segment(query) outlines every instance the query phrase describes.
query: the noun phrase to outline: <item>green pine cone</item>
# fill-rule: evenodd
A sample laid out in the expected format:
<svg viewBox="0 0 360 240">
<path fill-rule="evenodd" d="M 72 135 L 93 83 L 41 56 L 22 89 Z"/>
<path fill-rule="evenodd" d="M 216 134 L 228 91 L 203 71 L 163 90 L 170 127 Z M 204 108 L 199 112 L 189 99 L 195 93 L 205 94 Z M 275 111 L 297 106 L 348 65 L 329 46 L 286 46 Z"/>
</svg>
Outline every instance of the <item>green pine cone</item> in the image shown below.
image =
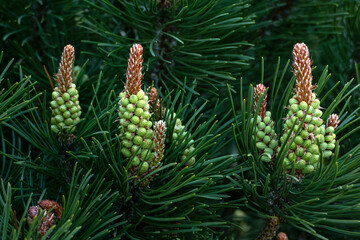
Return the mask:
<svg viewBox="0 0 360 240">
<path fill-rule="evenodd" d="M 152 129 L 152 122 L 150 119 L 151 115 L 149 111 L 148 96 L 141 90 L 135 95 L 128 96 L 125 92 L 120 92 L 119 109 L 119 117 L 121 128 L 121 133 L 122 147 L 121 151 L 127 159 L 132 159 L 131 165 L 141 174 L 147 172 L 151 167 L 154 156 L 153 149 L 153 143 L 154 133 Z"/>
<path fill-rule="evenodd" d="M 320 152 L 329 148 L 325 137 L 325 126 L 321 118 L 322 112 L 320 109 L 320 102 L 313 93 L 312 102 L 310 106 L 305 102 L 298 103 L 298 102 L 294 97 L 289 100 L 289 111 L 284 126 L 284 134 L 280 139 L 282 147 L 283 146 L 288 143 L 292 142 L 292 143 L 284 161 L 284 167 L 291 170 L 294 164 L 296 171 L 303 174 L 312 172 L 319 167 Z M 290 133 L 290 137 L 286 143 L 285 141 Z M 331 135 L 329 135 L 328 140 L 331 140 Z M 320 144 L 320 149 L 317 143 L 318 141 Z M 328 155 L 326 152 L 323 156 Z M 304 125 L 300 125 L 302 121 Z"/>
<path fill-rule="evenodd" d="M 173 113 L 172 119 L 176 119 L 176 120 L 173 132 L 172 140 L 176 142 L 176 145 L 180 144 L 180 142 L 184 141 L 185 136 L 187 135 L 187 131 L 185 131 L 185 127 L 182 123 L 180 119 L 176 117 L 176 113 Z M 188 158 L 188 156 L 192 154 L 195 149 L 194 145 L 193 144 L 194 140 L 190 140 L 189 145 L 182 153 L 180 158 L 181 160 L 182 161 Z M 192 156 L 187 162 L 188 167 L 189 166 L 192 166 L 196 161 L 196 156 Z M 170 121 L 166 124 L 170 125 Z"/>
<path fill-rule="evenodd" d="M 81 112 L 81 108 L 79 104 L 78 98 L 79 98 L 78 92 L 75 84 L 71 84 L 71 88 L 68 89 L 66 93 L 61 93 L 57 87 L 56 87 L 52 93 L 52 99 L 53 99 L 50 103 L 51 108 L 52 112 L 51 125 L 51 130 L 56 133 L 60 133 L 64 130 L 74 132 L 76 128 L 72 126 L 80 121 Z"/>
<path fill-rule="evenodd" d="M 257 116 L 256 121 L 256 127 L 255 131 L 256 141 L 256 146 L 258 149 L 260 155 L 261 155 L 260 159 L 265 162 L 271 162 L 274 153 L 274 149 L 278 146 L 278 142 L 276 138 L 276 135 L 274 127 L 274 123 L 272 120 L 270 111 L 267 111 L 264 118 L 262 120 L 260 116 Z M 251 123 L 253 123 L 254 119 L 251 119 Z"/>
<path fill-rule="evenodd" d="M 324 158 L 329 158 L 331 157 L 333 153 L 333 149 L 335 148 L 336 139 L 336 135 L 334 132 L 334 127 L 330 126 L 325 129 L 325 142 L 324 142 L 322 150 L 324 151 Z"/>
</svg>

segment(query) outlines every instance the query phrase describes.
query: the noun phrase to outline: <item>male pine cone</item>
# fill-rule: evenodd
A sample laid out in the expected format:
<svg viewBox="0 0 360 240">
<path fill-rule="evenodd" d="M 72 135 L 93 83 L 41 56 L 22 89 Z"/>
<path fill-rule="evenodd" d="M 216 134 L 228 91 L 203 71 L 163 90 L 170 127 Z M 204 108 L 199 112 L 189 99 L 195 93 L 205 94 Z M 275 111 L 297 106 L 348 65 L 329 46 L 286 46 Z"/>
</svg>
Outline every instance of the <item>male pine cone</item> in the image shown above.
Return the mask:
<svg viewBox="0 0 360 240">
<path fill-rule="evenodd" d="M 329 157 L 335 146 L 332 142 L 333 140 L 333 127 L 330 127 L 327 131 L 332 135 L 326 138 L 326 128 L 321 117 L 323 113 L 320 109 L 320 101 L 312 91 L 314 87 L 312 83 L 311 65 L 312 63 L 309 56 L 309 51 L 307 47 L 304 43 L 299 43 L 294 46 L 293 53 L 293 74 L 297 77 L 296 82 L 295 95 L 289 101 L 287 119 L 284 125 L 284 133 L 280 140 L 282 145 L 290 144 L 290 148 L 285 157 L 284 162 L 285 168 L 292 169 L 294 163 L 296 172 L 301 175 L 312 172 L 319 167 L 320 157 L 320 152 L 324 153 L 324 157 Z"/>
<path fill-rule="evenodd" d="M 148 96 L 141 88 L 141 81 L 143 76 L 142 71 L 142 66 L 143 60 L 142 56 L 143 50 L 140 44 L 134 44 L 130 50 L 128 65 L 126 76 L 126 82 L 124 90 L 120 93 L 119 110 L 119 115 L 121 128 L 120 129 L 122 144 L 121 153 L 129 160 L 131 160 L 131 167 L 130 171 L 134 174 L 138 172 L 142 174 L 146 173 L 152 165 L 152 162 L 154 158 L 153 150 L 154 146 L 153 145 L 154 133 L 152 129 L 152 122 L 150 119 L 151 115 L 149 109 Z"/>
<path fill-rule="evenodd" d="M 59 72 L 56 77 L 57 86 L 53 90 L 52 95 L 52 99 L 53 99 L 50 103 L 52 112 L 51 125 L 51 130 L 56 133 L 59 133 L 65 130 L 72 132 L 76 129 L 73 126 L 80 120 L 81 112 L 81 108 L 79 104 L 78 97 L 79 99 L 78 91 L 75 84 L 72 81 L 72 67 L 74 56 L 74 46 L 68 45 L 64 47 L 59 67 Z"/>
</svg>

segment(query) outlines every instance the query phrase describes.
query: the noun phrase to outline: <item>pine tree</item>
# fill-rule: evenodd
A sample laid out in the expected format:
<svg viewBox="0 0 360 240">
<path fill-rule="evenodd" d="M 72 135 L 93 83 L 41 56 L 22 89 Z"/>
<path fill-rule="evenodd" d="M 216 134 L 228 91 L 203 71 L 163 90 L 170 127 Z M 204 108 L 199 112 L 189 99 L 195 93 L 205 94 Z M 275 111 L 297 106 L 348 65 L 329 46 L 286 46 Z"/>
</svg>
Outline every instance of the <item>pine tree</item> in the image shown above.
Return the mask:
<svg viewBox="0 0 360 240">
<path fill-rule="evenodd" d="M 26 0 L 3 2 L 0 7 L 0 73 L 0 239 L 239 239 L 307 239 L 358 239 L 359 203 L 359 85 L 359 1 L 272 0 L 268 1 L 234 0 L 191 1 L 185 0 L 85 0 Z M 283 61 L 294 56 L 294 61 Z M 290 49 L 295 45 L 293 56 Z"/>
</svg>

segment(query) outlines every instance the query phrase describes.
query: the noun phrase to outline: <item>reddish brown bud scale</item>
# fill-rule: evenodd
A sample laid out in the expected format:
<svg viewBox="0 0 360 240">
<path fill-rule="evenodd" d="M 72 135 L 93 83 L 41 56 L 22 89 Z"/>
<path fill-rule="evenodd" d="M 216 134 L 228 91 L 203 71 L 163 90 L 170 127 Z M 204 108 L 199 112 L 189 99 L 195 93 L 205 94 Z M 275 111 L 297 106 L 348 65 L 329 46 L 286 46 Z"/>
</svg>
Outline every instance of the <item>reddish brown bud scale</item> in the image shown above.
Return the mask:
<svg viewBox="0 0 360 240">
<path fill-rule="evenodd" d="M 259 84 L 255 87 L 253 96 L 254 98 L 254 105 L 253 107 L 255 113 L 258 106 L 260 98 L 265 92 L 266 91 L 266 87 L 263 84 Z M 266 93 L 260 105 L 259 113 L 258 114 L 261 118 L 262 119 L 264 118 L 266 114 L 267 99 L 267 95 Z"/>
<path fill-rule="evenodd" d="M 50 200 L 42 200 L 35 206 L 31 206 L 28 211 L 29 217 L 29 223 L 31 223 L 34 218 L 37 217 L 38 213 L 40 213 L 41 219 L 38 226 L 38 233 L 40 237 L 44 236 L 49 229 L 60 220 L 61 220 L 62 214 L 62 208 L 57 202 Z"/>
<path fill-rule="evenodd" d="M 59 71 L 57 75 L 56 76 L 56 81 L 59 89 L 61 93 L 65 93 L 72 83 L 72 66 L 74 58 L 74 48 L 72 45 L 69 45 L 65 46 L 63 51 L 59 66 Z"/>
<path fill-rule="evenodd" d="M 327 120 L 326 127 L 326 128 L 331 126 L 332 127 L 335 129 L 336 128 L 337 128 L 340 122 L 339 118 L 337 114 L 331 114 Z"/>
<path fill-rule="evenodd" d="M 28 213 L 30 218 L 34 218 L 36 215 L 37 217 L 38 209 L 40 207 L 36 206 L 31 206 L 28 211 Z"/>
<path fill-rule="evenodd" d="M 305 43 L 296 43 L 293 49 L 293 72 L 294 76 L 297 76 L 296 81 L 295 94 L 295 98 L 299 103 L 303 101 L 310 105 L 312 101 L 312 91 L 314 87 L 312 84 L 312 76 L 311 71 L 312 71 L 311 67 L 312 61 L 310 60 L 310 56 L 308 48 Z"/>
<path fill-rule="evenodd" d="M 126 94 L 130 95 L 134 94 L 135 96 L 141 89 L 141 81 L 143 77 L 142 71 L 143 55 L 143 49 L 141 45 L 139 44 L 135 44 L 131 47 L 128 61 L 128 65 L 126 75 L 126 83 L 124 88 L 126 92 Z"/>
<path fill-rule="evenodd" d="M 288 240 L 288 238 L 286 234 L 287 233 L 281 232 L 277 234 L 277 240 Z"/>
<path fill-rule="evenodd" d="M 57 219 L 61 219 L 62 213 L 62 208 L 57 202 L 50 200 L 43 200 L 38 203 L 38 205 L 42 208 L 48 210 L 52 209 L 52 212 L 54 212 L 55 216 Z"/>
<path fill-rule="evenodd" d="M 157 114 L 160 118 L 160 114 L 161 112 L 163 117 L 165 114 L 165 108 L 161 106 L 160 98 L 158 96 L 158 92 L 156 88 L 154 87 L 150 88 L 152 89 L 148 88 L 147 91 L 149 95 L 149 100 L 150 112 Z"/>
</svg>

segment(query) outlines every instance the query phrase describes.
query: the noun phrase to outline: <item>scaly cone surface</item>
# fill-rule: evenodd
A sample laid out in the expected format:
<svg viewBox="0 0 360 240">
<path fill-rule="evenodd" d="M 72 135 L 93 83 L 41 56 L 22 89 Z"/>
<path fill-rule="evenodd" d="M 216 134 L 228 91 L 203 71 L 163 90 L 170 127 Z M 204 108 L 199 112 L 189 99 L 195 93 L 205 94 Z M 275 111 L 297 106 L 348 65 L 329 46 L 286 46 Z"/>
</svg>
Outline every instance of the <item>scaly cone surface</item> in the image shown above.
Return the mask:
<svg viewBox="0 0 360 240">
<path fill-rule="evenodd" d="M 276 138 L 276 134 L 274 128 L 274 123 L 271 117 L 271 111 L 266 111 L 267 99 L 267 94 L 265 94 L 266 87 L 262 84 L 258 84 L 254 90 L 254 104 L 253 108 L 255 113 L 259 104 L 260 104 L 258 116 L 256 118 L 256 127 L 255 132 L 256 136 L 256 145 L 258 149 L 261 156 L 260 159 L 265 162 L 273 162 L 275 155 L 275 150 L 278 144 L 278 142 Z M 259 103 L 260 98 L 264 93 L 263 99 L 261 103 Z M 251 123 L 255 120 L 251 119 Z"/>
<path fill-rule="evenodd" d="M 125 158 L 131 161 L 130 173 L 134 175 L 138 174 L 143 175 L 147 172 L 152 164 L 154 157 L 153 149 L 154 147 L 153 141 L 154 137 L 154 133 L 152 129 L 152 122 L 150 119 L 151 115 L 149 109 L 148 96 L 141 88 L 141 83 L 143 76 L 142 72 L 143 54 L 143 50 L 142 46 L 138 44 L 134 44 L 131 48 L 128 60 L 128 65 L 126 75 L 126 81 L 124 89 L 120 94 L 119 108 L 120 128 L 122 144 L 122 148 L 121 151 Z"/>
<path fill-rule="evenodd" d="M 325 141 L 325 126 L 321 117 L 323 113 L 320 109 L 320 102 L 312 91 L 314 87 L 312 83 L 311 65 L 312 63 L 309 56 L 309 52 L 307 46 L 303 43 L 299 43 L 294 46 L 293 53 L 293 70 L 294 76 L 297 76 L 296 81 L 295 95 L 289 100 L 288 112 L 286 121 L 284 125 L 284 133 L 280 140 L 282 145 L 284 146 L 291 143 L 290 148 L 286 155 L 284 162 L 284 165 L 290 172 L 294 163 L 297 176 L 302 176 L 315 170 L 319 165 L 320 151 L 327 149 L 327 144 Z M 287 142 L 285 141 L 288 136 L 290 136 Z M 320 149 L 317 143 L 317 140 L 320 144 Z M 294 126 L 293 130 L 290 129 Z"/>
<path fill-rule="evenodd" d="M 50 102 L 52 112 L 51 125 L 51 130 L 56 133 L 60 133 L 64 130 L 71 130 L 72 133 L 75 129 L 75 127 L 71 127 L 75 124 L 80 120 L 81 112 L 81 108 L 78 99 L 79 95 L 76 86 L 73 82 L 72 77 L 72 67 L 74 56 L 74 46 L 68 45 L 64 47 L 61 59 L 58 73 L 56 76 L 56 80 L 57 86 L 53 89 L 52 96 L 53 101 Z"/>
<path fill-rule="evenodd" d="M 280 221 L 278 217 L 274 217 L 269 219 L 268 219 L 265 225 L 265 226 L 262 231 L 257 238 L 257 240 L 272 240 L 273 238 L 276 234 L 277 230 L 278 230 L 280 225 Z"/>
</svg>

